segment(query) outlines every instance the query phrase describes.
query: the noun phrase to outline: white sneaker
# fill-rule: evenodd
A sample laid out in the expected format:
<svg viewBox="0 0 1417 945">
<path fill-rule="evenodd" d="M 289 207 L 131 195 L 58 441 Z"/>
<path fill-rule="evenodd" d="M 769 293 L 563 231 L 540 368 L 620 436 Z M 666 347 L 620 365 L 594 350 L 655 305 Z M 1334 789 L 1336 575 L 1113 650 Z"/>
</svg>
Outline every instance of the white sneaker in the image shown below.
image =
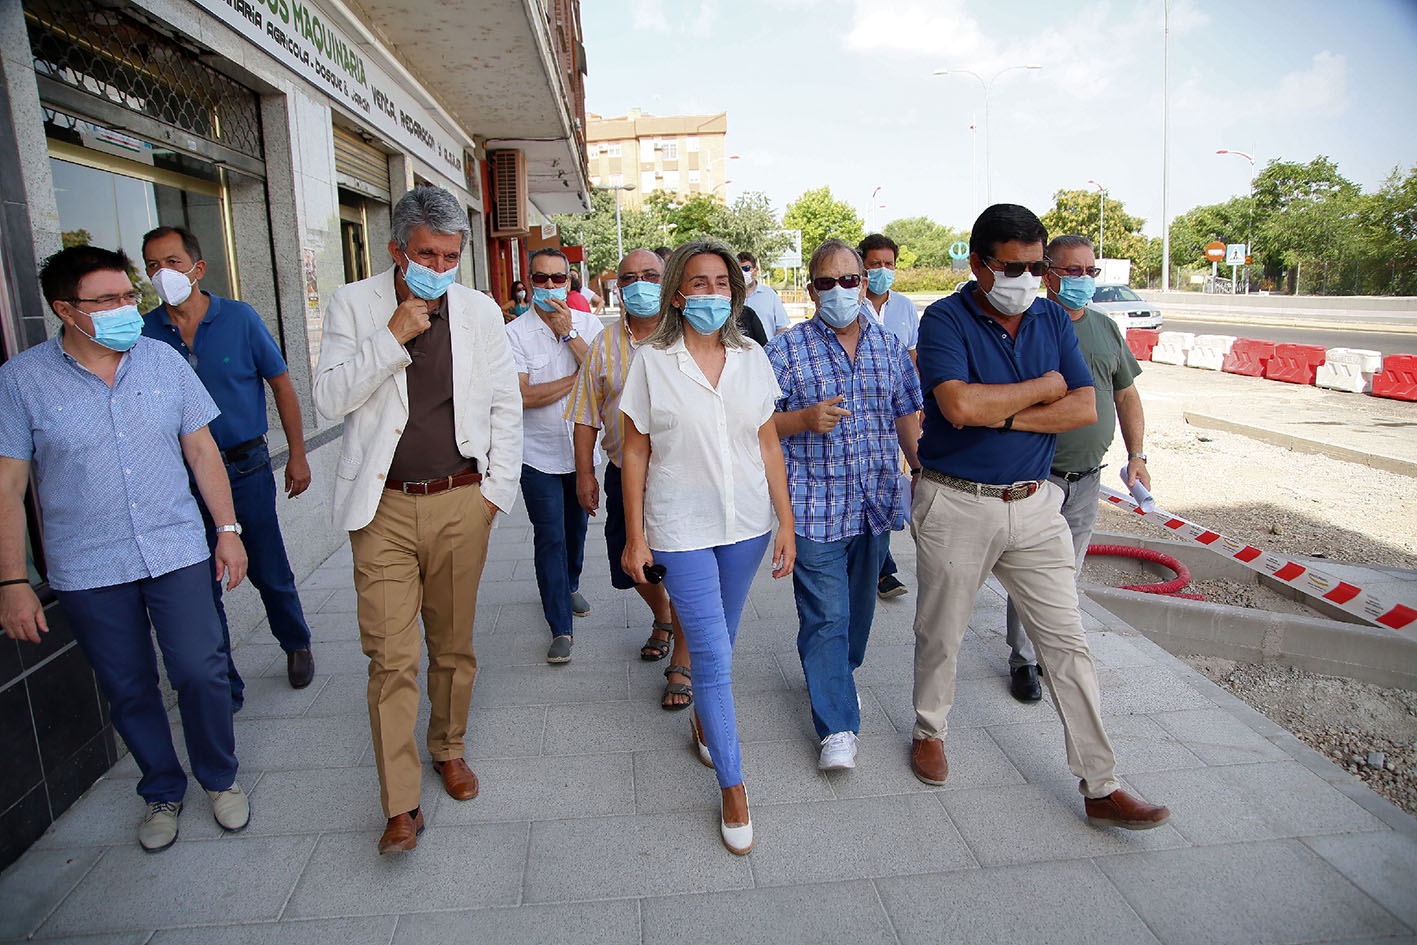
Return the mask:
<svg viewBox="0 0 1417 945">
<path fill-rule="evenodd" d="M 250 812 L 249 801 L 239 785 L 233 783 L 231 787 L 223 791 L 206 791 L 211 802 L 214 817 L 223 830 L 229 832 L 236 832 L 245 828 L 249 822 Z"/>
<path fill-rule="evenodd" d="M 856 733 L 845 731 L 831 734 L 822 740 L 818 766 L 822 770 L 853 769 L 856 765 Z"/>
<path fill-rule="evenodd" d="M 174 843 L 178 834 L 178 817 L 182 808 L 181 802 L 160 801 L 149 803 L 143 820 L 138 832 L 139 845 L 147 852 L 158 852 L 166 849 Z"/>
</svg>

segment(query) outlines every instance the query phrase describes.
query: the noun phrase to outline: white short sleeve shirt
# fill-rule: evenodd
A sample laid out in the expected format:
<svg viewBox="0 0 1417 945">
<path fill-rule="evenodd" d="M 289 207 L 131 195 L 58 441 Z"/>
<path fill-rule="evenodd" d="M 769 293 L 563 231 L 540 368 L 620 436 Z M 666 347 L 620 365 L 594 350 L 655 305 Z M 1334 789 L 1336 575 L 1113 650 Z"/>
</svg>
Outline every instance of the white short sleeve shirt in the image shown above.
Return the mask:
<svg viewBox="0 0 1417 945">
<path fill-rule="evenodd" d="M 645 535 L 651 551 L 686 551 L 732 544 L 771 531 L 774 519 L 758 437 L 759 428 L 772 417 L 780 390 L 765 352 L 755 344 L 742 348 L 727 348 L 724 368 L 716 390 L 709 382 L 681 340 L 666 349 L 641 346 L 631 366 L 620 401 L 621 412 L 652 441 L 644 501 Z"/>
<path fill-rule="evenodd" d="M 510 351 L 517 373 L 528 375 L 528 383 L 534 385 L 562 379 L 579 372 L 579 365 L 567 343 L 561 341 L 533 308 L 514 319 L 506 328 Z M 545 407 L 524 408 L 523 462 L 544 473 L 556 475 L 575 472 L 572 438 L 574 423 L 565 419 L 564 415 L 570 393 Z M 588 313 L 572 309 L 572 326 L 588 345 L 603 329 L 599 320 Z"/>
</svg>

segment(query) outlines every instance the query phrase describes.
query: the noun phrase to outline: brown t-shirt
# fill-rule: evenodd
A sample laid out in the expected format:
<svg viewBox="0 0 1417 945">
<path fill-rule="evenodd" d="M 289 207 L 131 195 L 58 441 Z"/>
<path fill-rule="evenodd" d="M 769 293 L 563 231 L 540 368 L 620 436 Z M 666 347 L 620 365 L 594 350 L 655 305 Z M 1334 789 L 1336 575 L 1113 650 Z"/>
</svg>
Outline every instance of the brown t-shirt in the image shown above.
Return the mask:
<svg viewBox="0 0 1417 945">
<path fill-rule="evenodd" d="M 390 481 L 418 481 L 447 477 L 473 467 L 474 463 L 460 454 L 456 444 L 453 398 L 453 371 L 447 297 L 445 294 L 429 314 L 430 328 L 404 344 L 413 361 L 405 370 L 409 403 L 409 415 L 395 452 L 387 477 Z"/>
</svg>

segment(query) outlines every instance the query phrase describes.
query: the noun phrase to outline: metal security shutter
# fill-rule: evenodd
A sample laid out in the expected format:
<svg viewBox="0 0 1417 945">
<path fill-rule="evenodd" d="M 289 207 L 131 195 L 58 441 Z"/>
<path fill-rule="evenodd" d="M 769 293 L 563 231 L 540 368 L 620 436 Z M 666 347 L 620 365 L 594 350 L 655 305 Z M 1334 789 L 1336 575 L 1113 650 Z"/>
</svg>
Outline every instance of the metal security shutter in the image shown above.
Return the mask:
<svg viewBox="0 0 1417 945">
<path fill-rule="evenodd" d="M 362 140 L 359 135 L 338 125 L 333 125 L 333 137 L 337 183 L 341 186 L 388 203 L 390 199 L 388 161 L 385 153 Z"/>
</svg>

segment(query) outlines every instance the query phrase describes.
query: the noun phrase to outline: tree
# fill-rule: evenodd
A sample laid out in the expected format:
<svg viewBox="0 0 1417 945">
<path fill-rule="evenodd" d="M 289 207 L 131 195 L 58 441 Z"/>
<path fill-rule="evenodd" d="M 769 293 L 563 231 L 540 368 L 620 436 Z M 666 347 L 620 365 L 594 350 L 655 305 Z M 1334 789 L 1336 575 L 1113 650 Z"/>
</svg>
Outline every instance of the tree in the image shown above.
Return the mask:
<svg viewBox="0 0 1417 945">
<path fill-rule="evenodd" d="M 593 211 L 585 215 L 557 215 L 554 220 L 560 232 L 563 245 L 580 245 L 586 247 L 588 268 L 593 274 L 613 270 L 618 266 L 615 193 L 607 190 L 595 190 L 592 194 Z M 631 249 L 655 246 L 666 240 L 655 217 L 645 210 L 626 206 L 622 198 L 620 221 L 623 244 L 627 252 Z"/>
<path fill-rule="evenodd" d="M 961 241 L 968 242 L 969 231 L 960 231 L 937 223 L 924 216 L 899 219 L 887 224 L 882 231 L 902 248 L 898 268 L 910 268 L 904 264 L 908 252 L 912 257 L 912 264 L 927 268 L 947 268 L 951 266 L 950 247 L 953 243 Z"/>
<path fill-rule="evenodd" d="M 727 211 L 718 235 L 738 252 L 751 252 L 764 268 L 770 267 L 771 261 L 792 245 L 792 236 L 781 228 L 767 196 L 760 192 L 746 192 L 740 196 Z"/>
<path fill-rule="evenodd" d="M 1390 286 L 1387 291 L 1397 294 L 1417 294 L 1417 164 L 1404 176 L 1396 166 L 1378 192 L 1365 198 L 1359 213 L 1360 225 L 1365 237 L 1365 255 L 1389 265 Z"/>
<path fill-rule="evenodd" d="M 1306 262 L 1316 263 L 1323 273 L 1323 291 L 1327 292 L 1328 271 L 1336 262 L 1341 270 L 1345 261 L 1356 264 L 1363 254 L 1359 238 L 1360 189 L 1340 174 L 1337 165 L 1322 154 L 1306 164 L 1272 160 L 1254 181 L 1254 243 L 1266 276 L 1278 283 L 1287 268 L 1290 291 L 1295 288 L 1296 270 Z"/>
<path fill-rule="evenodd" d="M 827 239 L 835 238 L 843 240 L 854 247 L 862 238 L 864 234 L 862 222 L 850 204 L 833 199 L 828 185 L 806 192 L 789 206 L 783 216 L 784 227 L 802 230 L 802 247 L 804 256 L 808 256 Z"/>
</svg>

